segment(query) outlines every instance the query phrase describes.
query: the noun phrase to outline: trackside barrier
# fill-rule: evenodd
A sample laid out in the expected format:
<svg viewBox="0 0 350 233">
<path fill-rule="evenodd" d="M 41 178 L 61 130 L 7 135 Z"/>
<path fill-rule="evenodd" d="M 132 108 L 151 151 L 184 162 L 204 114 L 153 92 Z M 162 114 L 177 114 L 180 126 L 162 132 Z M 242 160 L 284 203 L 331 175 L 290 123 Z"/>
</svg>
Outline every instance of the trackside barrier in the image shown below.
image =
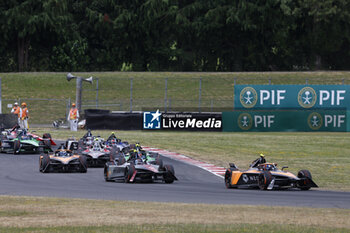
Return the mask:
<svg viewBox="0 0 350 233">
<path fill-rule="evenodd" d="M 350 85 L 235 85 L 234 90 L 234 104 L 235 110 L 250 109 L 294 109 L 292 110 L 301 109 L 299 110 L 308 109 L 350 109 Z"/>
<path fill-rule="evenodd" d="M 3 128 L 12 128 L 17 122 L 17 116 L 13 114 L 0 114 L 0 127 Z"/>
<path fill-rule="evenodd" d="M 349 112 L 345 110 L 303 110 L 305 111 L 297 110 L 272 110 L 268 111 L 264 110 L 250 110 L 245 111 L 223 112 L 222 116 L 223 124 L 223 131 L 226 132 L 266 131 L 299 131 L 303 132 L 318 131 L 322 131 L 345 132 L 350 130 L 350 122 L 347 118 Z"/>
</svg>

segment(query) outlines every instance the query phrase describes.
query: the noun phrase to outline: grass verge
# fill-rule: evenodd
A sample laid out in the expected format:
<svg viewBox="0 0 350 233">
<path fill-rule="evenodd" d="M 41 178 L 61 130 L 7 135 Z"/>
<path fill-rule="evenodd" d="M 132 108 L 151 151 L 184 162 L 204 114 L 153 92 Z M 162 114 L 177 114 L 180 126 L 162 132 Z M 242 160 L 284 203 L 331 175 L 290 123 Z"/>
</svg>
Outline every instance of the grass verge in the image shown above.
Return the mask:
<svg viewBox="0 0 350 233">
<path fill-rule="evenodd" d="M 171 203 L 161 203 L 118 201 L 87 200 L 79 199 L 46 198 L 36 197 L 18 197 L 0 196 L 1 213 L 0 218 L 0 232 L 7 232 L 350 232 L 350 223 L 348 219 L 350 210 L 340 209 L 305 208 L 295 207 L 273 207 L 238 205 L 179 204 Z M 27 213 L 22 215 L 13 214 L 18 212 Z"/>
<path fill-rule="evenodd" d="M 344 84 L 350 84 L 350 72 L 248 72 L 236 73 L 184 72 L 93 72 L 91 73 L 74 73 L 74 75 L 85 77 L 93 76 L 99 78 L 99 108 L 123 111 L 130 111 L 130 80 L 133 79 L 132 97 L 133 101 L 133 110 L 139 111 L 143 108 L 150 108 L 155 109 L 164 107 L 165 99 L 165 78 L 167 78 L 167 103 L 168 109 L 181 108 L 187 108 L 197 111 L 199 103 L 199 80 L 202 79 L 201 90 L 201 109 L 221 108 L 232 109 L 233 105 L 233 85 L 236 78 L 236 84 L 268 84 L 270 79 L 271 84 L 305 84 L 307 79 L 309 84 L 342 84 L 344 78 Z M 0 73 L 2 80 L 3 113 L 10 112 L 6 107 L 7 104 L 13 104 L 14 99 L 27 102 L 30 113 L 30 123 L 41 124 L 47 124 L 59 118 L 64 118 L 67 108 L 68 99 L 75 100 L 76 85 L 75 80 L 68 82 L 66 78 L 67 73 L 41 72 L 43 73 Z M 96 79 L 93 85 L 83 82 L 83 104 L 88 105 L 83 108 L 95 108 L 96 90 Z M 40 99 L 56 99 L 49 101 Z"/>
<path fill-rule="evenodd" d="M 307 169 L 312 173 L 314 181 L 323 189 L 350 191 L 350 179 L 348 179 L 348 172 L 350 169 L 350 149 L 349 145 L 350 137 L 350 133 L 330 133 L 318 132 L 300 133 L 302 132 L 264 133 L 249 132 L 241 133 L 204 132 L 176 132 L 154 131 L 116 131 L 118 137 L 131 143 L 139 142 L 143 145 L 151 146 L 159 148 L 181 153 L 199 160 L 215 164 L 221 166 L 227 167 L 229 162 L 233 162 L 242 169 L 246 169 L 253 160 L 258 157 L 259 153 L 264 153 L 268 161 L 277 163 L 279 167 L 285 166 L 289 166 L 289 171 L 296 173 L 300 170 Z M 40 128 L 36 130 L 38 134 L 42 134 L 46 132 L 50 132 L 53 138 L 61 139 L 65 140 L 69 137 L 81 138 L 86 131 L 73 132 L 66 130 L 56 130 Z M 98 135 L 107 138 L 112 132 L 104 129 L 99 131 L 92 131 L 93 135 Z"/>
</svg>

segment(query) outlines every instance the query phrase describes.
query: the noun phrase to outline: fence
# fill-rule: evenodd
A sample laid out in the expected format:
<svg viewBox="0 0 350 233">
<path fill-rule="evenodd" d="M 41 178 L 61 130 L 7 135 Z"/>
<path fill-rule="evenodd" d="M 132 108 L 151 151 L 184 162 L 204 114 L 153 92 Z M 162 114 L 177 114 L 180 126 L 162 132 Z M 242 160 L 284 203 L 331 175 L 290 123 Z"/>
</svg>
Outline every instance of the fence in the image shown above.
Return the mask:
<svg viewBox="0 0 350 233">
<path fill-rule="evenodd" d="M 114 82 L 104 83 L 100 81 L 95 89 L 83 89 L 84 100 L 83 107 L 88 108 L 96 108 L 113 110 L 118 111 L 140 111 L 148 109 L 152 110 L 157 109 L 164 111 L 190 111 L 201 112 L 226 111 L 233 110 L 234 106 L 234 85 L 251 83 L 256 84 L 325 84 L 327 80 L 320 78 L 296 78 L 288 80 L 282 80 L 279 78 L 227 78 L 217 77 L 219 78 L 145 78 L 126 78 L 114 79 Z M 344 84 L 346 80 L 341 78 L 329 80 L 328 84 Z"/>
<path fill-rule="evenodd" d="M 192 78 L 184 77 L 172 78 L 146 78 L 138 77 L 132 78 L 118 77 L 94 79 L 93 86 L 86 83 L 83 86 L 82 101 L 82 110 L 87 109 L 104 109 L 114 111 L 125 111 L 130 112 L 147 110 L 176 111 L 211 112 L 230 111 L 234 109 L 234 85 L 239 84 L 341 84 L 349 83 L 350 79 L 325 79 L 321 77 L 317 77 L 301 78 L 297 76 L 292 78 L 270 77 L 250 77 L 248 72 L 245 77 L 236 78 L 234 77 L 223 77 L 214 73 L 212 77 Z M 68 113 L 71 102 L 76 100 L 69 98 L 70 94 L 62 92 L 62 98 L 53 99 L 37 98 L 15 99 L 2 99 L 2 113 L 9 113 L 11 108 L 7 108 L 8 104 L 12 104 L 16 101 L 20 103 L 26 102 L 30 112 L 30 123 L 35 124 L 50 124 L 55 120 L 62 118 L 65 119 Z"/>
<path fill-rule="evenodd" d="M 214 111 L 218 108 L 233 108 L 233 85 L 234 79 L 228 79 L 222 78 L 218 80 L 207 78 L 179 78 L 175 79 L 161 78 L 149 78 L 145 79 L 141 78 L 129 79 L 126 78 L 122 79 L 115 79 L 113 83 L 104 84 L 99 81 L 99 87 L 95 89 L 83 89 L 83 96 L 84 100 L 83 105 L 84 108 L 98 108 L 119 111 L 141 111 L 147 109 L 159 109 L 163 111 Z"/>
</svg>

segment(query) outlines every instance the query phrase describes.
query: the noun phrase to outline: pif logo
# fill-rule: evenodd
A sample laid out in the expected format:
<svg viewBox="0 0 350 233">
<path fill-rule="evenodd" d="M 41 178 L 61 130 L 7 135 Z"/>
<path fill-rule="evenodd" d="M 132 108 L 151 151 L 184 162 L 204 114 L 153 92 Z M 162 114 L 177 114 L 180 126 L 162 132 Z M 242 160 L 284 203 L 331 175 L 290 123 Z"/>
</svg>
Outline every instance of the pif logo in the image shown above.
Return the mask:
<svg viewBox="0 0 350 233">
<path fill-rule="evenodd" d="M 242 105 L 246 108 L 252 108 L 256 105 L 257 101 L 257 93 L 254 88 L 250 87 L 246 87 L 241 91 L 240 96 L 240 101 Z"/>
<path fill-rule="evenodd" d="M 144 112 L 143 115 L 143 129 L 161 129 L 161 114 L 158 109 L 156 112 Z"/>
<path fill-rule="evenodd" d="M 246 113 L 241 113 L 243 114 L 240 114 L 238 118 L 238 122 L 237 122 L 239 127 L 243 130 L 248 130 L 252 127 L 253 123 L 253 120 L 250 114 Z"/>
<path fill-rule="evenodd" d="M 319 113 L 315 112 L 314 112 L 310 114 L 307 121 L 308 121 L 308 123 L 309 127 L 313 130 L 317 130 L 321 128 L 323 124 L 323 120 L 321 115 Z"/>
<path fill-rule="evenodd" d="M 317 98 L 317 97 L 316 93 L 314 89 L 310 87 L 305 87 L 301 89 L 298 94 L 298 101 L 299 105 L 303 107 L 304 108 L 311 108 L 315 105 Z"/>
</svg>

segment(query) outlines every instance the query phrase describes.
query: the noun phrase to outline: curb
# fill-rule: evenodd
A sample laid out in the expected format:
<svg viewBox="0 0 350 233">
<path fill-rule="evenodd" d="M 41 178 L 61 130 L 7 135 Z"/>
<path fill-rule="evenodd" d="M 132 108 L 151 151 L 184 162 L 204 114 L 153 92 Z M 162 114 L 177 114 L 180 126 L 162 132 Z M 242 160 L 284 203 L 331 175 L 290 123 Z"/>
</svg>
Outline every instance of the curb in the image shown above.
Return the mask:
<svg viewBox="0 0 350 233">
<path fill-rule="evenodd" d="M 213 174 L 222 178 L 223 178 L 224 174 L 225 174 L 226 168 L 216 166 L 216 165 L 203 162 L 190 158 L 182 154 L 176 152 L 172 152 L 165 150 L 157 148 L 143 146 L 143 147 L 146 151 L 155 152 L 160 154 L 165 157 L 179 161 L 198 167 L 207 171 Z"/>
</svg>

